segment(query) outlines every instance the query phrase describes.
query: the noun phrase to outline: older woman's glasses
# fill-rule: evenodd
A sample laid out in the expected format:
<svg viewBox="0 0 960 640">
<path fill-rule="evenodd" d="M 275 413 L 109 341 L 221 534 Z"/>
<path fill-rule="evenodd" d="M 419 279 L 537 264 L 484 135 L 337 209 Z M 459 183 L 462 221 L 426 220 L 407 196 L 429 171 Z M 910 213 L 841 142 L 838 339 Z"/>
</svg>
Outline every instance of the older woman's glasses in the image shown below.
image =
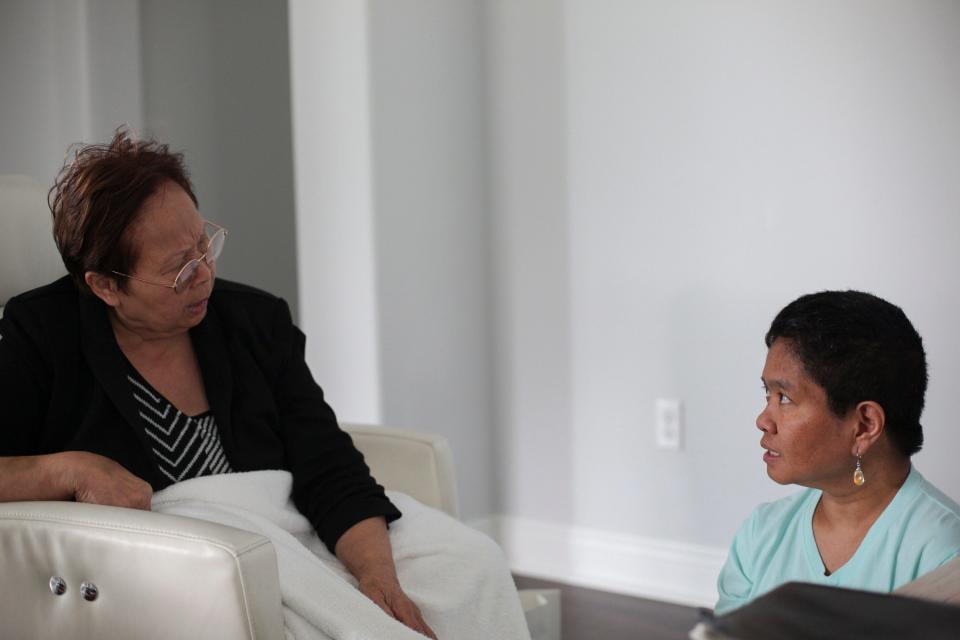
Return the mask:
<svg viewBox="0 0 960 640">
<path fill-rule="evenodd" d="M 149 280 L 133 275 L 112 271 L 113 274 L 139 281 L 144 283 L 173 289 L 176 293 L 180 293 L 188 288 L 192 283 L 202 262 L 206 262 L 207 265 L 213 265 L 222 252 L 226 237 L 228 233 L 227 229 L 209 221 L 204 221 L 204 236 L 209 238 L 205 252 L 197 258 L 191 259 L 182 266 L 173 283 L 162 283 Z"/>
</svg>

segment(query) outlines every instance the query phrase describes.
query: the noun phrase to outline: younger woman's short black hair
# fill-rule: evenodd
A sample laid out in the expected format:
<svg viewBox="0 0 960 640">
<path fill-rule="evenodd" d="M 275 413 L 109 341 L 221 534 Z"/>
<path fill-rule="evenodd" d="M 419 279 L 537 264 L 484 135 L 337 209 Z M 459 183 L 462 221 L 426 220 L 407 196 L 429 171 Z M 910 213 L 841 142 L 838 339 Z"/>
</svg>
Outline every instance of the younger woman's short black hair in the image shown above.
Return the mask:
<svg viewBox="0 0 960 640">
<path fill-rule="evenodd" d="M 900 308 L 872 294 L 850 290 L 846 291 L 826 291 L 805 295 L 792 302 L 778 313 L 765 337 L 768 349 L 777 339 L 785 340 L 813 380 L 825 390 L 830 410 L 837 416 L 844 416 L 861 401 L 875 401 L 884 409 L 886 420 L 885 429 L 892 442 L 904 456 L 908 457 L 921 450 L 923 433 L 920 421 L 928 379 L 926 359 L 921 337 Z"/>
</svg>

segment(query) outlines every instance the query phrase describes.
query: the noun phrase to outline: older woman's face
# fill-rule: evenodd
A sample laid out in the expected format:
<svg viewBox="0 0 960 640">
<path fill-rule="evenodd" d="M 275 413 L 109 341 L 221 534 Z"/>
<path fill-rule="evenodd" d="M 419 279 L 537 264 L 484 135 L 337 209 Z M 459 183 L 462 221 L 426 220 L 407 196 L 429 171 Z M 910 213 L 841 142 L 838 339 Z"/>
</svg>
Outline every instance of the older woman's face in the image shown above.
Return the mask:
<svg viewBox="0 0 960 640">
<path fill-rule="evenodd" d="M 176 183 L 168 182 L 149 198 L 143 204 L 132 238 L 138 254 L 133 271 L 139 277 L 157 282 L 173 283 L 178 273 L 186 262 L 201 255 L 206 250 L 207 240 L 203 233 L 203 222 L 190 196 Z M 129 279 L 126 294 L 122 295 L 122 303 L 116 310 L 127 323 L 158 333 L 175 333 L 186 330 L 198 324 L 206 314 L 207 304 L 215 278 L 215 266 L 202 263 L 190 284 L 181 292 Z"/>
<path fill-rule="evenodd" d="M 766 396 L 766 406 L 757 418 L 757 426 L 763 433 L 761 440 L 768 475 L 779 484 L 795 484 L 822 489 L 834 485 L 849 484 L 855 460 L 852 456 L 856 426 L 855 411 L 849 417 L 839 418 L 828 408 L 826 392 L 805 371 L 800 361 L 793 353 L 788 342 L 778 338 L 769 349 L 762 375 Z"/>
</svg>

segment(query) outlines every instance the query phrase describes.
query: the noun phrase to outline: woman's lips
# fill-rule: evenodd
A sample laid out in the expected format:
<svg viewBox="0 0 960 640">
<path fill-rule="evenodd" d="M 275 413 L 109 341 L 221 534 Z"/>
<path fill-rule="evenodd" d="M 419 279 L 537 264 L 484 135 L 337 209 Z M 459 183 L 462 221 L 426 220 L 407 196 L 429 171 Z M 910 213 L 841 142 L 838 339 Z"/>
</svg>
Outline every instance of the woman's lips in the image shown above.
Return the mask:
<svg viewBox="0 0 960 640">
<path fill-rule="evenodd" d="M 208 301 L 208 298 L 205 298 L 193 304 L 187 306 L 188 311 L 193 314 L 198 314 L 204 312 L 206 309 Z"/>
</svg>

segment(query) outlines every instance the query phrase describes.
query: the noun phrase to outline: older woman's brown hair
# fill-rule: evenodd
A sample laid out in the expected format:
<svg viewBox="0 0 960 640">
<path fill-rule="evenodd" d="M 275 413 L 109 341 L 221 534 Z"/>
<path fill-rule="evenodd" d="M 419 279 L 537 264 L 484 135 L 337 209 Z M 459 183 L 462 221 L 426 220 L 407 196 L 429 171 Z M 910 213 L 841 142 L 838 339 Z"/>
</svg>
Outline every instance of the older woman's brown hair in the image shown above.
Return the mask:
<svg viewBox="0 0 960 640">
<path fill-rule="evenodd" d="M 109 275 L 113 272 L 130 273 L 138 255 L 129 231 L 134 227 L 143 203 L 165 183 L 171 181 L 180 186 L 197 205 L 197 200 L 181 154 L 170 152 L 168 146 L 152 140 L 136 140 L 125 127 L 120 127 L 109 144 L 82 145 L 64 165 L 49 194 L 48 201 L 53 217 L 53 236 L 66 268 L 81 291 L 90 292 L 83 275 L 88 271 Z M 121 291 L 126 287 L 126 279 L 115 278 Z"/>
</svg>

